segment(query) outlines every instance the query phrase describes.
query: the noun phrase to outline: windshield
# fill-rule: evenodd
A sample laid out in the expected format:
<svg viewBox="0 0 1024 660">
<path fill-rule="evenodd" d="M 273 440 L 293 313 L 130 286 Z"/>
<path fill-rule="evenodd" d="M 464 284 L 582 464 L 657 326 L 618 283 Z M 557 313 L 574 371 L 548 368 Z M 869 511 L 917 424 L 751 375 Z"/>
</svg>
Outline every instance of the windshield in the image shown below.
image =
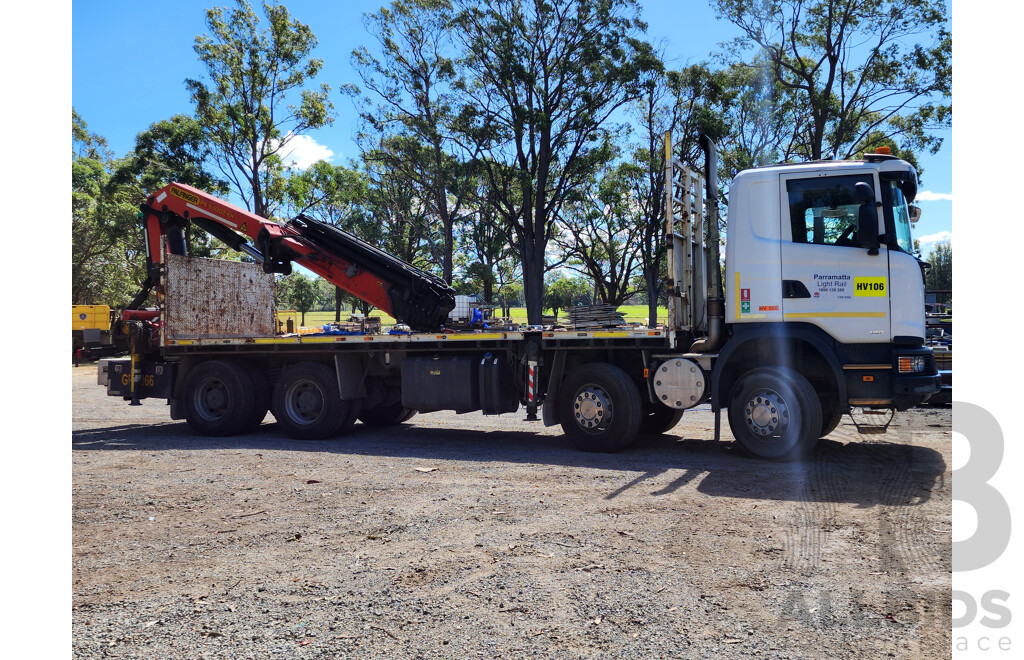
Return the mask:
<svg viewBox="0 0 1024 660">
<path fill-rule="evenodd" d="M 900 182 L 894 180 L 889 182 L 891 195 L 893 216 L 895 227 L 895 236 L 897 245 L 902 251 L 913 254 L 913 240 L 911 234 L 911 226 L 907 201 L 900 187 Z"/>
</svg>

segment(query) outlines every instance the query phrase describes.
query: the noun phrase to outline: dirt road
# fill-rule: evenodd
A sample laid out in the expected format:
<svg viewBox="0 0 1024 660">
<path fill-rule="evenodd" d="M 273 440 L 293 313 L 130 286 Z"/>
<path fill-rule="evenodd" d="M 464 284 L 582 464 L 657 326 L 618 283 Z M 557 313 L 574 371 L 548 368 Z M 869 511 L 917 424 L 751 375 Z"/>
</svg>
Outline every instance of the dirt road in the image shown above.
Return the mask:
<svg viewBox="0 0 1024 660">
<path fill-rule="evenodd" d="M 721 442 L 714 441 L 712 413 L 705 409 L 688 412 L 674 431 L 616 456 L 575 452 L 555 429 L 523 421 L 523 413 L 494 417 L 433 413 L 384 431 L 357 425 L 352 435 L 325 442 L 296 442 L 279 433 L 270 415 L 256 434 L 224 439 L 194 437 L 183 422 L 171 422 L 162 401 L 131 407 L 95 386 L 95 368 L 73 369 L 73 649 L 75 657 L 288 658 L 942 658 L 951 652 L 951 417 L 948 408 L 900 413 L 887 436 L 859 436 L 847 419 L 805 464 L 775 464 L 747 458 L 734 447 L 725 425 Z"/>
</svg>

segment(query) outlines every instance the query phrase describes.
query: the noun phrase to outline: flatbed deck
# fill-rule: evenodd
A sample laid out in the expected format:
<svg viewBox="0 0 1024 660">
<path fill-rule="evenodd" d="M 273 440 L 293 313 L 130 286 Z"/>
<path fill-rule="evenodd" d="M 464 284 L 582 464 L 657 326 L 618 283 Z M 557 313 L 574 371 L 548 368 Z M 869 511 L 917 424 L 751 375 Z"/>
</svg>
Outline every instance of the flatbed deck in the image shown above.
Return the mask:
<svg viewBox="0 0 1024 660">
<path fill-rule="evenodd" d="M 653 340 L 657 343 L 664 343 L 669 333 L 664 330 L 637 329 L 633 330 L 598 330 L 576 331 L 568 330 L 546 331 L 526 331 L 431 333 L 365 335 L 359 334 L 292 335 L 268 337 L 179 338 L 164 340 L 164 349 L 254 345 L 269 346 L 297 346 L 331 344 L 364 346 L 369 343 L 402 346 L 439 343 L 510 342 L 539 338 L 544 345 L 558 345 L 564 342 L 579 344 L 595 340 Z"/>
</svg>

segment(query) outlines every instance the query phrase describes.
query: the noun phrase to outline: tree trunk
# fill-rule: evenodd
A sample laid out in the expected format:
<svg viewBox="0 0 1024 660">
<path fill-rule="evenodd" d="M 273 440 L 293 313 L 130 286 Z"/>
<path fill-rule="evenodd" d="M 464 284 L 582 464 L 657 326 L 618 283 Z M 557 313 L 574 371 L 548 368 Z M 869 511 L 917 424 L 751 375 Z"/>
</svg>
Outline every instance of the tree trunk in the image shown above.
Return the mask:
<svg viewBox="0 0 1024 660">
<path fill-rule="evenodd" d="M 645 273 L 645 278 L 648 300 L 648 304 L 649 320 L 648 327 L 655 328 L 657 324 L 658 309 L 657 280 L 657 273 L 649 271 Z"/>
<path fill-rule="evenodd" d="M 451 285 L 453 280 L 453 245 L 454 241 L 453 230 L 453 220 L 448 216 L 444 221 L 444 241 L 443 266 L 443 278 L 446 283 Z"/>
<path fill-rule="evenodd" d="M 343 306 L 344 301 L 343 300 L 344 293 L 341 288 L 336 286 L 335 289 L 335 322 L 341 322 L 341 310 Z"/>
<path fill-rule="evenodd" d="M 526 303 L 528 324 L 533 325 L 541 325 L 543 313 L 543 297 L 544 289 L 543 285 L 544 267 L 543 254 L 538 255 L 533 240 L 527 239 L 523 251 L 523 276 L 525 303 Z"/>
<path fill-rule="evenodd" d="M 483 277 L 483 299 L 486 304 L 491 304 L 493 299 L 493 281 L 492 277 Z"/>
</svg>

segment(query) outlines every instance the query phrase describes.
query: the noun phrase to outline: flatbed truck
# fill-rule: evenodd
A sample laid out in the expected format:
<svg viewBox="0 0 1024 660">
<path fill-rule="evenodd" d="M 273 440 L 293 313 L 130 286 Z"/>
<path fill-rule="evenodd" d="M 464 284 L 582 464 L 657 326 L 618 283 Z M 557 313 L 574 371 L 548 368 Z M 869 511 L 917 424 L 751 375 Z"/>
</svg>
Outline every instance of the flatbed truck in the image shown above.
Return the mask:
<svg viewBox="0 0 1024 660">
<path fill-rule="evenodd" d="M 100 381 L 110 394 L 138 404 L 145 398 L 167 399 L 172 419 L 183 419 L 198 434 L 221 436 L 250 432 L 272 411 L 279 428 L 294 439 L 326 439 L 350 432 L 357 422 L 382 427 L 407 422 L 414 414 L 442 410 L 510 415 L 525 407 L 526 419 L 557 426 L 581 450 L 609 452 L 626 449 L 639 434 L 661 434 L 678 424 L 685 410 L 708 403 L 716 416 L 716 437 L 724 409 L 734 437 L 747 452 L 763 459 L 790 460 L 804 456 L 849 413 L 889 414 L 923 403 L 940 388 L 935 360 L 925 341 L 923 266 L 911 247 L 917 176 L 911 164 L 881 152 L 857 160 L 785 164 L 742 171 L 731 183 L 724 271 L 719 253 L 715 144 L 702 135 L 705 165 L 702 175 L 677 161 L 666 133 L 665 150 L 668 317 L 665 327 L 558 330 L 527 326 L 514 330 L 446 330 L 443 323 L 454 305 L 454 292 L 441 281 L 340 232 L 302 216 L 282 226 L 187 186 L 172 183 L 151 196 L 143 206 L 150 280 L 137 302 L 156 291 L 156 310 L 123 310 L 114 331 L 131 357 L 101 363 Z M 294 261 L 409 324 L 411 332 L 387 334 L 283 335 L 274 332 L 273 273 L 289 272 Z M 185 236 L 192 223 L 252 257 L 253 263 L 226 263 L 189 256 Z M 889 424 L 857 422 L 863 433 L 884 432 Z"/>
</svg>

